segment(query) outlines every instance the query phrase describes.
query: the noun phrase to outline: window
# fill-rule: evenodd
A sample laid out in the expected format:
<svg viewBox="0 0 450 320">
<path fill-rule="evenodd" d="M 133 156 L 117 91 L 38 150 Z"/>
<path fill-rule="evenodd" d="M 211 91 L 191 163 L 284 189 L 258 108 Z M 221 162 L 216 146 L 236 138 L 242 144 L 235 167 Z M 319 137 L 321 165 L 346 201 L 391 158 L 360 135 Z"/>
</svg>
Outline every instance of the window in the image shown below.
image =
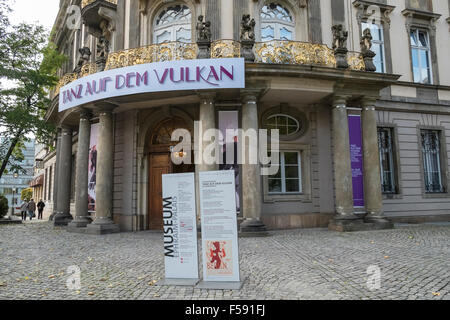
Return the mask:
<svg viewBox="0 0 450 320">
<path fill-rule="evenodd" d="M 261 41 L 282 40 L 294 40 L 294 33 L 295 23 L 290 12 L 287 8 L 283 6 L 278 3 L 271 3 L 264 6 L 261 11 Z"/>
<path fill-rule="evenodd" d="M 444 192 L 443 182 L 441 168 L 440 141 L 440 132 L 437 130 L 421 130 L 422 154 L 422 160 L 423 162 L 424 174 L 425 192 L 430 193 L 440 193 Z"/>
<path fill-rule="evenodd" d="M 52 187 L 52 178 L 53 180 L 52 172 L 53 166 L 50 166 L 49 169 L 49 174 L 47 182 L 48 186 L 48 199 L 51 200 L 56 201 L 56 199 L 52 199 L 51 195 Z"/>
<path fill-rule="evenodd" d="M 414 82 L 428 84 L 432 84 L 432 76 L 430 56 L 430 44 L 428 32 L 422 30 L 416 29 L 411 29 L 410 36 L 411 45 L 412 63 L 413 70 Z"/>
<path fill-rule="evenodd" d="M 46 191 L 45 193 L 46 188 L 48 188 L 48 168 L 46 168 L 45 171 L 45 175 L 43 189 L 44 196 L 44 200 L 48 200 L 47 195 Z"/>
<path fill-rule="evenodd" d="M 381 26 L 376 24 L 362 23 L 362 32 L 367 28 L 369 28 L 371 32 L 372 38 L 372 51 L 376 53 L 373 62 L 377 69 L 376 72 L 383 73 L 385 72 L 385 56 L 384 39 L 383 30 Z"/>
<path fill-rule="evenodd" d="M 396 193 L 396 189 L 395 176 L 396 175 L 394 163 L 393 140 L 393 128 L 378 128 L 378 143 L 379 147 L 380 167 L 382 193 L 388 194 L 392 194 Z"/>
<path fill-rule="evenodd" d="M 301 157 L 300 152 L 291 152 L 280 152 L 280 167 L 277 174 L 268 177 L 269 194 L 279 194 L 300 193 L 302 192 L 301 175 Z"/>
<path fill-rule="evenodd" d="M 278 129 L 280 135 L 284 135 L 287 136 L 295 134 L 301 130 L 301 126 L 298 120 L 291 116 L 283 114 L 275 114 L 266 118 L 264 125 L 268 130 L 274 129 L 272 130 Z"/>
<path fill-rule="evenodd" d="M 155 19 L 154 38 L 154 43 L 158 44 L 166 42 L 176 41 L 185 42 L 191 42 L 191 13 L 189 8 L 185 5 L 173 5 L 166 8 L 157 15 Z"/>
</svg>

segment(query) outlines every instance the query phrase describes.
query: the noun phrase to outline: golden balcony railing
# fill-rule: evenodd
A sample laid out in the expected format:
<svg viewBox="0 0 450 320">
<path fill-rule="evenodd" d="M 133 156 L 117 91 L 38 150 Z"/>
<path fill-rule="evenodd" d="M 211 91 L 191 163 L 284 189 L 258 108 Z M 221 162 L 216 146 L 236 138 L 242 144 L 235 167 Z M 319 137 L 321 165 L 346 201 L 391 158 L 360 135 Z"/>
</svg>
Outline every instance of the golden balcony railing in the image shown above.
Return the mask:
<svg viewBox="0 0 450 320">
<path fill-rule="evenodd" d="M 211 58 L 237 58 L 241 57 L 241 47 L 239 42 L 232 40 L 218 40 L 211 43 Z"/>
<path fill-rule="evenodd" d="M 83 8 L 96 1 L 99 1 L 97 0 L 83 0 L 81 6 Z M 116 5 L 117 5 L 117 0 L 102 0 Z"/>
<path fill-rule="evenodd" d="M 140 64 L 156 62 L 196 59 L 198 50 L 197 45 L 192 43 L 171 42 L 160 44 L 152 45 L 125 50 L 114 52 L 108 55 L 108 58 L 105 70 L 109 70 L 124 67 Z"/>
<path fill-rule="evenodd" d="M 313 65 L 336 68 L 336 61 L 333 50 L 323 44 L 316 44 L 304 42 L 275 40 L 273 41 L 255 43 L 254 49 L 255 57 L 255 63 L 278 64 L 307 65 Z M 109 70 L 141 64 L 156 62 L 184 60 L 189 60 L 196 59 L 198 52 L 198 47 L 196 43 L 168 42 L 169 43 L 157 44 L 130 49 L 118 51 L 109 54 L 106 64 L 105 70 Z M 241 47 L 239 42 L 232 40 L 218 40 L 211 43 L 211 58 L 234 58 L 241 57 Z M 97 68 L 95 63 L 91 63 L 83 66 L 79 74 L 73 73 L 66 74 L 61 78 L 54 91 L 55 96 L 59 94 L 59 89 L 64 86 L 77 79 L 97 72 Z M 348 52 L 347 59 L 350 70 L 356 70 L 361 71 L 365 70 L 365 65 L 360 53 L 356 52 Z"/>
</svg>

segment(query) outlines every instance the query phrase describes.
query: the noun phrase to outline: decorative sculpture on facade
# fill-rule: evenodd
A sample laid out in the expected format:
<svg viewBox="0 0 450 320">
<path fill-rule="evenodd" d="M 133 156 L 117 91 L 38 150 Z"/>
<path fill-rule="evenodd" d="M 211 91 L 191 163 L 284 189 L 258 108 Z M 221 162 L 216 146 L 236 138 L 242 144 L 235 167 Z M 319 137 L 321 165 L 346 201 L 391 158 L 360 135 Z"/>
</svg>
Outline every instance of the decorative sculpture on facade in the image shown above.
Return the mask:
<svg viewBox="0 0 450 320">
<path fill-rule="evenodd" d="M 369 28 L 367 28 L 363 31 L 363 35 L 360 43 L 361 49 L 361 54 L 364 60 L 365 66 L 365 70 L 368 71 L 372 72 L 376 71 L 376 67 L 373 62 L 373 58 L 377 55 L 371 50 L 372 44 L 372 37 L 371 32 Z"/>
<path fill-rule="evenodd" d="M 246 15 L 244 14 L 242 18 L 241 25 L 241 29 L 240 40 L 255 40 L 255 34 L 254 29 L 256 24 L 254 19 L 250 19 L 250 15 Z"/>
<path fill-rule="evenodd" d="M 346 42 L 348 37 L 348 31 L 344 31 L 342 24 L 332 26 L 333 38 L 333 48 L 336 59 L 336 64 L 337 68 L 341 68 L 346 69 L 349 67 L 347 60 L 347 54 L 348 50 L 346 46 Z"/>
<path fill-rule="evenodd" d="M 90 48 L 86 47 L 83 47 L 78 50 L 80 54 L 79 58 L 78 59 L 77 65 L 73 72 L 78 74 L 80 73 L 83 66 L 84 65 L 88 63 L 89 63 L 91 54 Z"/>
<path fill-rule="evenodd" d="M 254 19 L 251 19 L 250 15 L 244 14 L 241 21 L 240 39 L 242 48 L 241 52 L 243 57 L 244 57 L 246 62 L 255 62 L 255 57 L 253 49 L 255 42 L 255 33 L 254 29 L 256 24 Z"/>
<path fill-rule="evenodd" d="M 198 53 L 197 58 L 200 59 L 206 59 L 210 58 L 211 36 L 212 36 L 211 29 L 211 25 L 210 21 L 203 22 L 205 16 L 201 15 L 198 17 L 198 21 L 196 26 L 197 36 Z"/>
<path fill-rule="evenodd" d="M 198 40 L 207 41 L 211 41 L 211 25 L 210 21 L 203 22 L 204 18 L 203 14 L 202 16 L 201 14 L 198 19 L 197 26 L 196 25 L 197 33 L 197 38 Z"/>
<path fill-rule="evenodd" d="M 110 25 L 109 24 L 106 20 L 102 20 L 100 23 L 101 34 L 99 38 L 98 37 L 97 48 L 96 62 L 98 70 L 99 71 L 103 71 L 105 68 L 109 52 L 110 52 L 110 47 L 111 33 L 108 27 Z"/>
</svg>

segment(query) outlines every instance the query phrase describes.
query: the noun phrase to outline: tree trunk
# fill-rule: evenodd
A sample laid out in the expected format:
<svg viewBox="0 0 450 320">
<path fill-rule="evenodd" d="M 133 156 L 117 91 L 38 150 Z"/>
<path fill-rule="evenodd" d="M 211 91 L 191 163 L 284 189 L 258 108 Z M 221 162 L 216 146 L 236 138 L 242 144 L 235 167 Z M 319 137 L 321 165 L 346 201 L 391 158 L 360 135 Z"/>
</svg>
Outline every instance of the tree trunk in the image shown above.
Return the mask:
<svg viewBox="0 0 450 320">
<path fill-rule="evenodd" d="M 10 157 L 19 140 L 21 134 L 19 133 L 12 141 L 7 153 L 5 157 L 2 162 L 0 170 L 0 178 L 1 178 L 5 170 Z"/>
</svg>

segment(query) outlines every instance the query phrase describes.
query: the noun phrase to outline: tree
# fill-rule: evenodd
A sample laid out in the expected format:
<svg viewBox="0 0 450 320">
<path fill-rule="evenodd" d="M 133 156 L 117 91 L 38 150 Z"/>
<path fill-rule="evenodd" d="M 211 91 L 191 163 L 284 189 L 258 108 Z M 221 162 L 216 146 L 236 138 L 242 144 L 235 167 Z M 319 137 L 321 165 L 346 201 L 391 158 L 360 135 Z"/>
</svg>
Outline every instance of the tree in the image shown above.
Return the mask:
<svg viewBox="0 0 450 320">
<path fill-rule="evenodd" d="M 0 219 L 4 217 L 8 212 L 9 209 L 8 202 L 7 198 L 2 195 L 0 195 Z"/>
<path fill-rule="evenodd" d="M 33 196 L 33 192 L 32 188 L 24 188 L 26 189 L 22 189 L 21 194 L 21 200 L 25 200 L 27 201 L 31 200 Z"/>
<path fill-rule="evenodd" d="M 19 172 L 21 168 L 17 162 L 21 157 L 23 142 L 27 140 L 27 136 L 34 135 L 38 142 L 48 144 L 54 133 L 54 127 L 43 119 L 50 104 L 49 93 L 50 88 L 54 87 L 58 79 L 55 73 L 67 58 L 56 51 L 56 45 L 48 42 L 48 35 L 43 26 L 23 23 L 16 25 L 10 25 L 6 15 L 10 10 L 5 0 L 0 0 L 0 30 L 2 30 L 0 38 L 0 80 L 8 80 L 0 84 L 0 128 L 4 131 L 0 131 L 0 138 L 4 138 L 0 144 L 0 179 L 8 166 Z"/>
</svg>

